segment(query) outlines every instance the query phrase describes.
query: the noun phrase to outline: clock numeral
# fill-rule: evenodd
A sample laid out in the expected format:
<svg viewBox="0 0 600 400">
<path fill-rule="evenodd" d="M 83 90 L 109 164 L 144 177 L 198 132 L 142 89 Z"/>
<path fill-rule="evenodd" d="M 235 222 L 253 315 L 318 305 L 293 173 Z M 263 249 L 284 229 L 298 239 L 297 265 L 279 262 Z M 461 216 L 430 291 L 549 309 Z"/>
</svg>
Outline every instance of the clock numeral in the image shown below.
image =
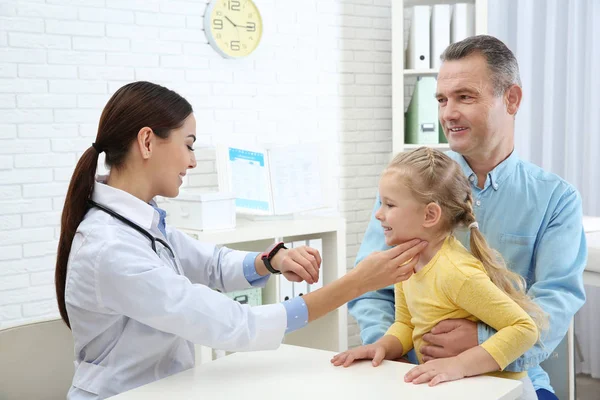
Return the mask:
<svg viewBox="0 0 600 400">
<path fill-rule="evenodd" d="M 248 39 L 250 40 L 254 40 L 253 37 L 254 36 L 249 36 Z"/>
<path fill-rule="evenodd" d="M 247 26 L 246 27 L 248 32 L 255 32 L 256 30 L 256 24 L 253 22 L 249 22 L 251 21 L 247 22 Z"/>
<path fill-rule="evenodd" d="M 231 45 L 230 46 L 231 50 L 235 51 L 239 51 L 240 49 L 240 42 L 238 41 L 231 41 Z"/>
<path fill-rule="evenodd" d="M 218 33 L 216 36 L 217 39 L 221 39 L 222 36 L 221 33 Z"/>
<path fill-rule="evenodd" d="M 242 48 L 245 49 L 247 49 L 247 45 L 246 44 L 242 44 Z"/>
<path fill-rule="evenodd" d="M 223 15 L 221 11 L 217 11 L 216 14 L 218 16 L 222 16 Z"/>
<path fill-rule="evenodd" d="M 248 16 L 248 18 L 252 18 L 253 14 L 251 13 L 249 13 Z"/>
<path fill-rule="evenodd" d="M 228 3 L 229 10 L 234 11 L 240 11 L 240 0 L 229 0 Z"/>
<path fill-rule="evenodd" d="M 213 22 L 213 28 L 215 29 L 222 30 L 223 28 L 223 20 L 221 19 L 214 19 Z"/>
</svg>

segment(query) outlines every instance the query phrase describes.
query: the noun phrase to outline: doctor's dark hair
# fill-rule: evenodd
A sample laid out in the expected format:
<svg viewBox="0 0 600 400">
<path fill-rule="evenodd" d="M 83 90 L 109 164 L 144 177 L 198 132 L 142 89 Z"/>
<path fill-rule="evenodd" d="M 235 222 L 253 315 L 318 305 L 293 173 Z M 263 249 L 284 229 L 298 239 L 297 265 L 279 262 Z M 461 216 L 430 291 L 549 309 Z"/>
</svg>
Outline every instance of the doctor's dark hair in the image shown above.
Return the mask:
<svg viewBox="0 0 600 400">
<path fill-rule="evenodd" d="M 92 195 L 100 152 L 105 152 L 105 164 L 111 169 L 119 169 L 123 167 L 132 144 L 137 140 L 138 132 L 145 127 L 151 128 L 154 134 L 163 139 L 169 138 L 171 130 L 181 127 L 186 119 L 193 111 L 190 103 L 177 93 L 162 86 L 148 82 L 140 81 L 128 84 L 118 89 L 108 101 L 101 115 L 96 138 L 94 144 L 85 151 L 79 160 L 73 173 L 67 193 L 62 214 L 60 239 L 58 245 L 55 275 L 55 285 L 59 311 L 63 320 L 70 327 L 65 301 L 65 291 L 68 259 L 76 231 L 88 210 L 87 201 Z"/>
<path fill-rule="evenodd" d="M 470 184 L 458 163 L 442 152 L 431 148 L 421 147 L 413 151 L 398 154 L 387 167 L 382 176 L 392 176 L 396 182 L 405 186 L 411 193 L 417 201 L 424 205 L 434 203 L 438 205 L 442 211 L 441 218 L 440 231 L 452 233 L 459 227 L 467 228 L 477 221 L 473 208 L 473 198 Z M 490 248 L 483 234 L 477 226 L 470 230 L 470 251 L 482 264 L 487 274 L 495 285 L 505 293 L 530 315 L 538 327 L 538 333 L 545 331 L 548 323 L 547 315 L 542 309 L 526 292 L 526 284 L 523 277 L 507 268 L 501 256 L 497 251 Z"/>
</svg>

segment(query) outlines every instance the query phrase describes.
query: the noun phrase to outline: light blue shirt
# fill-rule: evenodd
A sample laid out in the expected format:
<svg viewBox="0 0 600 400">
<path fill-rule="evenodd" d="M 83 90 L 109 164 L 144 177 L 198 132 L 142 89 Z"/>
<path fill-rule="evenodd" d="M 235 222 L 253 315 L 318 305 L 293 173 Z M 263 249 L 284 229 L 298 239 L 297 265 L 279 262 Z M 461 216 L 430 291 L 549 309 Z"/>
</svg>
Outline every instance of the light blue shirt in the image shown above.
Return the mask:
<svg viewBox="0 0 600 400">
<path fill-rule="evenodd" d="M 514 372 L 527 370 L 536 390 L 545 389 L 552 391 L 548 376 L 538 364 L 551 354 L 565 335 L 573 317 L 585 301 L 585 295 L 582 276 L 588 256 L 582 222 L 582 203 L 579 193 L 569 184 L 559 177 L 520 159 L 515 152 L 488 174 L 483 190 L 477 187 L 477 177 L 463 157 L 455 152 L 447 152 L 449 156 L 459 163 L 472 185 L 475 214 L 480 227 L 491 247 L 499 251 L 510 269 L 522 275 L 527 281 L 528 293 L 550 315 L 550 326 L 543 339 L 543 346 L 536 345 L 505 369 Z M 378 291 L 368 293 L 348 303 L 350 312 L 359 324 L 364 344 L 372 343 L 382 337 L 394 320 L 394 292 L 391 286 Z M 357 263 L 372 252 L 386 249 L 383 230 L 374 215 L 380 204 L 378 198 L 369 224 L 356 259 Z M 482 323 L 478 323 L 478 336 L 480 345 L 496 331 Z M 463 230 L 455 233 L 458 239 L 469 249 L 469 233 Z"/>
<path fill-rule="evenodd" d="M 282 303 L 286 310 L 287 316 L 287 323 L 286 334 L 304 327 L 308 322 L 308 311 L 304 299 L 300 296 L 290 299 Z M 246 280 L 254 287 L 264 287 L 269 279 L 270 275 L 262 276 L 258 274 L 255 268 L 254 262 L 256 258 L 260 253 L 256 252 L 252 252 L 247 254 L 243 262 L 243 270 Z M 166 212 L 163 210 L 153 205 L 159 214 L 158 229 L 166 236 Z"/>
</svg>

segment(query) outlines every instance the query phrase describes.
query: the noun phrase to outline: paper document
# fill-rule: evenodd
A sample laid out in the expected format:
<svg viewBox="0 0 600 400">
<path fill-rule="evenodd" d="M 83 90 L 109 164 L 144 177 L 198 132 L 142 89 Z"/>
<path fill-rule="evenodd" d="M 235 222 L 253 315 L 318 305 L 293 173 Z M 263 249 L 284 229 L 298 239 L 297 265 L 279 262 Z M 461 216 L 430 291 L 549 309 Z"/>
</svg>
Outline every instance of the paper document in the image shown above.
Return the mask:
<svg viewBox="0 0 600 400">
<path fill-rule="evenodd" d="M 323 194 L 321 184 L 321 164 L 318 155 L 314 149 L 307 146 L 302 146 L 298 148 L 283 148 L 270 152 L 271 174 L 271 183 L 273 191 L 274 214 L 287 214 L 302 210 L 319 208 L 323 206 Z"/>
<path fill-rule="evenodd" d="M 229 148 L 228 152 L 231 169 L 231 189 L 236 195 L 236 207 L 242 207 L 270 212 L 269 177 L 267 159 L 266 154 L 260 152 L 233 148 Z"/>
<path fill-rule="evenodd" d="M 311 143 L 265 148 L 258 146 L 224 145 L 217 148 L 217 166 L 219 181 L 219 190 L 233 192 L 236 196 L 236 211 L 240 213 L 269 216 L 276 215 L 286 215 L 328 207 L 330 196 L 329 171 L 326 153 L 327 145 Z"/>
</svg>

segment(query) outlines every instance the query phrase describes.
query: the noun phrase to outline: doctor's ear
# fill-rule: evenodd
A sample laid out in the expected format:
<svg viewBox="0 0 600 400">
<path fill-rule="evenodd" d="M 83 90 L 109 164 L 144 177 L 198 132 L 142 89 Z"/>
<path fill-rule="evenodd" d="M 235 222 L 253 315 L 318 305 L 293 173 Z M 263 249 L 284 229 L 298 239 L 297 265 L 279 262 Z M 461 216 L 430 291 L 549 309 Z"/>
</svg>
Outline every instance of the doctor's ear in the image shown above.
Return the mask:
<svg viewBox="0 0 600 400">
<path fill-rule="evenodd" d="M 154 134 L 151 128 L 147 127 L 143 127 L 138 133 L 137 138 L 137 146 L 140 152 L 142 159 L 146 160 L 150 158 L 151 153 L 153 149 L 153 144 Z"/>
<path fill-rule="evenodd" d="M 437 203 L 431 202 L 425 206 L 423 227 L 428 228 L 432 227 L 438 224 L 441 218 L 442 212 L 441 207 Z"/>
</svg>

